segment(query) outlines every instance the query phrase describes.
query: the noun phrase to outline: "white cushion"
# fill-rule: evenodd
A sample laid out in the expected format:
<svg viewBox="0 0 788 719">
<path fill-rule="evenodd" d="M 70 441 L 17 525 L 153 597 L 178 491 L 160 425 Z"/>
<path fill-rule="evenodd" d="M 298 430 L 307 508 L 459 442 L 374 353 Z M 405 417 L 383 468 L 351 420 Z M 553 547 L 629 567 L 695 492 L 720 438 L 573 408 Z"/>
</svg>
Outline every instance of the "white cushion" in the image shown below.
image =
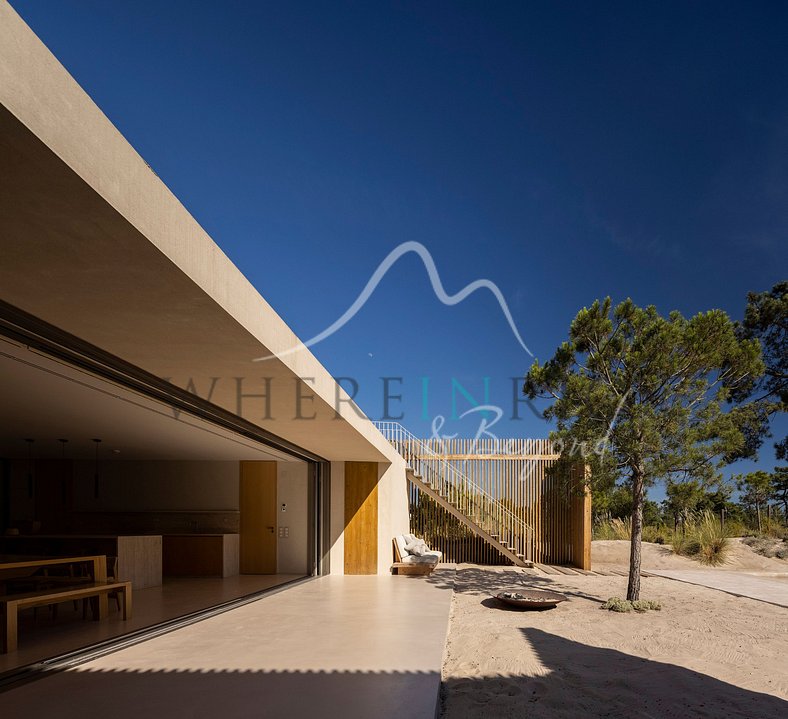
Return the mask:
<svg viewBox="0 0 788 719">
<path fill-rule="evenodd" d="M 417 556 L 421 556 L 429 552 L 429 549 L 426 544 L 423 540 L 419 540 L 412 542 L 408 543 L 405 548 L 409 554 Z"/>
<path fill-rule="evenodd" d="M 403 563 L 416 564 L 437 564 L 440 560 L 442 556 L 442 553 L 438 551 L 430 551 L 429 553 L 423 556 L 419 556 L 411 555 L 403 559 Z"/>
<path fill-rule="evenodd" d="M 407 542 L 405 535 L 398 535 L 395 539 L 400 558 L 403 561 L 410 555 L 406 548 Z"/>
</svg>

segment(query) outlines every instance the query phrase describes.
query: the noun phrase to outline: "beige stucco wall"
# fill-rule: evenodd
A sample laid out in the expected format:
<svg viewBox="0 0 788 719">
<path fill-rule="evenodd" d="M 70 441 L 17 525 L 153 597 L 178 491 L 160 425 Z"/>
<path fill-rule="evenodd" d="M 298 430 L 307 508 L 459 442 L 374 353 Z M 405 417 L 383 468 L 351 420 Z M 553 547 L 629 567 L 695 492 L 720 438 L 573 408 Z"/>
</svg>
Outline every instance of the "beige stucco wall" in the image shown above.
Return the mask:
<svg viewBox="0 0 788 719">
<path fill-rule="evenodd" d="M 345 466 L 344 462 L 331 462 L 330 532 L 330 574 L 344 574 L 344 500 Z"/>
<path fill-rule="evenodd" d="M 398 534 L 408 531 L 409 524 L 407 490 L 407 480 L 405 474 L 405 462 L 403 458 L 399 458 L 389 465 L 379 463 L 378 502 L 378 574 L 385 574 L 389 572 L 393 559 L 392 538 Z"/>
<path fill-rule="evenodd" d="M 308 570 L 308 522 L 309 518 L 308 495 L 308 464 L 300 462 L 277 462 L 277 527 L 288 527 L 290 536 L 277 538 L 277 571 L 281 573 L 294 574 L 306 574 Z M 282 504 L 286 504 L 286 511 L 282 511 Z"/>
</svg>

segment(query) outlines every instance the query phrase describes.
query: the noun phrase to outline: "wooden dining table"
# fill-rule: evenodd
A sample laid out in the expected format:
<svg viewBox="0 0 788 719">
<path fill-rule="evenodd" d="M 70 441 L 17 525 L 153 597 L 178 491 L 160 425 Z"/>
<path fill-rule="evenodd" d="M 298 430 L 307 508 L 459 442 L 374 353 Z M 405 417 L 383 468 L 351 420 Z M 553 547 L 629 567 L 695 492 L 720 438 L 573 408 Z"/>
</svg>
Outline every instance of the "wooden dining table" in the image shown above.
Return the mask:
<svg viewBox="0 0 788 719">
<path fill-rule="evenodd" d="M 31 557 L 16 555 L 0 555 L 0 584 L 7 580 L 27 577 L 33 575 L 37 570 L 53 566 L 64 565 L 86 564 L 92 566 L 92 575 L 94 583 L 105 583 L 107 579 L 107 564 L 106 555 L 81 556 L 73 557 Z M 98 614 L 100 618 L 108 617 L 108 597 L 105 593 L 98 597 Z"/>
</svg>

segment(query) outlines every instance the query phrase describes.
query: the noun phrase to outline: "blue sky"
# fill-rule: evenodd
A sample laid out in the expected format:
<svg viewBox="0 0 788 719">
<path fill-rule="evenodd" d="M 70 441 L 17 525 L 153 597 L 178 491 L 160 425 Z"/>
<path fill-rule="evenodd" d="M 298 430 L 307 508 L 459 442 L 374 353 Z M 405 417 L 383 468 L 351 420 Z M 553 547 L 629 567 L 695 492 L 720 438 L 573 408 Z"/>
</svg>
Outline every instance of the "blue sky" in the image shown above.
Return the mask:
<svg viewBox="0 0 788 719">
<path fill-rule="evenodd" d="M 498 284 L 529 347 L 541 360 L 550 357 L 578 309 L 605 295 L 692 314 L 717 306 L 741 318 L 747 291 L 767 289 L 788 275 L 788 3 L 394 3 L 100 2 L 96 0 L 10 0 L 15 8 L 254 285 L 303 339 L 315 335 L 344 313 L 382 259 L 402 241 L 419 241 L 432 253 L 448 293 L 480 277 Z M 479 292 L 455 308 L 437 302 L 419 259 L 409 255 L 394 266 L 366 306 L 342 331 L 313 349 L 332 374 L 357 378 L 360 406 L 374 419 L 382 414 L 383 375 L 403 378 L 392 384 L 392 412 L 405 411 L 404 424 L 418 434 L 429 434 L 430 422 L 423 418 L 423 377 L 429 377 L 427 416 L 446 415 L 445 432 L 473 435 L 479 417 L 451 420 L 453 378 L 480 402 L 489 376 L 490 400 L 508 413 L 495 429 L 499 436 L 545 436 L 550 428 L 523 406 L 520 420 L 511 420 L 513 377 L 523 375 L 532 360 L 515 341 L 491 294 Z M 762 466 L 773 466 L 770 444 L 762 453 Z M 457 412 L 471 407 L 459 393 Z"/>
</svg>

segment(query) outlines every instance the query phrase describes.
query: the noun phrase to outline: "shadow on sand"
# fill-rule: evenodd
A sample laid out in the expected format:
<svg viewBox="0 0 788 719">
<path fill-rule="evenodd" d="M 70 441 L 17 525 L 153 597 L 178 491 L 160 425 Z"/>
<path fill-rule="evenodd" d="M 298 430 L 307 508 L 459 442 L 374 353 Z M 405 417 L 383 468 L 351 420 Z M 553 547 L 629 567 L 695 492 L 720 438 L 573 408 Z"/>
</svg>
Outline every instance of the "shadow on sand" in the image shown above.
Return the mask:
<svg viewBox="0 0 788 719">
<path fill-rule="evenodd" d="M 566 639 L 535 628 L 521 628 L 522 636 L 532 647 L 545 669 L 544 674 L 533 676 L 502 676 L 478 678 L 452 678 L 444 681 L 442 688 L 443 717 L 545 717 L 571 719 L 578 717 L 604 717 L 608 719 L 654 719 L 694 717 L 758 719 L 776 719 L 788 716 L 788 702 L 767 694 L 751 691 L 686 668 L 633 656 L 614 650 L 594 647 Z"/>
<path fill-rule="evenodd" d="M 458 570 L 452 580 L 454 591 L 460 594 L 478 595 L 484 597 L 492 597 L 500 592 L 527 589 L 541 589 L 561 593 L 568 597 L 577 597 L 601 604 L 606 600 L 587 593 L 574 586 L 563 583 L 559 577 L 550 577 L 525 570 L 508 569 L 503 571 L 489 568 L 465 567 Z M 437 571 L 425 579 L 439 586 L 446 586 L 448 576 L 436 577 Z M 626 587 L 626 579 L 622 577 L 622 586 Z"/>
</svg>

